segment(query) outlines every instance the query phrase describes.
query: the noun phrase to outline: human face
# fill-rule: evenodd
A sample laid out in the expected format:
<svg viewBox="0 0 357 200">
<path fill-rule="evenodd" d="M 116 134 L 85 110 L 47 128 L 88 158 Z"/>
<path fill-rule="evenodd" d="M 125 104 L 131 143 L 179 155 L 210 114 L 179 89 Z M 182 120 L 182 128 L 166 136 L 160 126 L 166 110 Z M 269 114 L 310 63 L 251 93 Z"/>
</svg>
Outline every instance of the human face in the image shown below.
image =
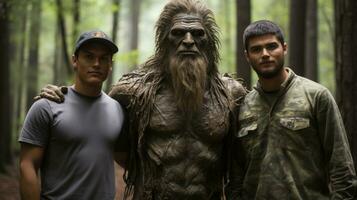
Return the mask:
<svg viewBox="0 0 357 200">
<path fill-rule="evenodd" d="M 112 69 L 112 54 L 108 48 L 104 44 L 91 42 L 83 45 L 80 49 L 77 56 L 74 55 L 72 58 L 73 64 L 74 69 L 76 73 L 76 84 L 81 84 L 91 86 L 101 86 L 105 80 Z"/>
<path fill-rule="evenodd" d="M 259 78 L 263 78 L 267 79 L 276 77 L 283 74 L 284 58 L 287 52 L 287 47 L 286 42 L 282 45 L 274 34 L 268 34 L 266 35 L 258 36 L 248 39 L 248 47 L 245 52 L 246 58 L 259 77 Z"/>
<path fill-rule="evenodd" d="M 207 36 L 204 28 L 201 22 L 201 18 L 197 16 L 189 14 L 179 14 L 174 17 L 173 21 L 173 25 L 170 30 L 168 37 L 171 45 L 170 51 L 171 55 L 178 56 L 192 56 L 190 57 L 196 56 L 203 55 L 203 50 L 207 44 Z"/>
</svg>

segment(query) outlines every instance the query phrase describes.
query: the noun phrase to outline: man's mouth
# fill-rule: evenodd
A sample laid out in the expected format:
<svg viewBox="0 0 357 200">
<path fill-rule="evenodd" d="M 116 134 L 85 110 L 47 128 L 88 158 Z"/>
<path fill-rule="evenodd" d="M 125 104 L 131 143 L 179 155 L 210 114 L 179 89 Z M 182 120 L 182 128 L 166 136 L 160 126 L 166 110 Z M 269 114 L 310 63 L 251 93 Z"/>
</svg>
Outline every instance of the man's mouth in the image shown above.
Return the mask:
<svg viewBox="0 0 357 200">
<path fill-rule="evenodd" d="M 261 62 L 260 65 L 266 65 L 275 64 L 275 62 L 271 61 L 263 61 L 265 62 Z"/>
<path fill-rule="evenodd" d="M 102 73 L 98 71 L 90 71 L 87 73 L 91 74 L 96 75 L 102 75 Z"/>
</svg>

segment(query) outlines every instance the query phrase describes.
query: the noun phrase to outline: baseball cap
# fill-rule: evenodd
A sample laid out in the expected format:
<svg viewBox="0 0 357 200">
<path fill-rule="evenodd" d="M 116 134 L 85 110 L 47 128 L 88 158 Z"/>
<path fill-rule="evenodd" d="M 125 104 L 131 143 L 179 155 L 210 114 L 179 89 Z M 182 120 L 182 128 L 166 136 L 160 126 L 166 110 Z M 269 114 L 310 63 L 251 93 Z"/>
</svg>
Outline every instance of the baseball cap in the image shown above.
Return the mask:
<svg viewBox="0 0 357 200">
<path fill-rule="evenodd" d="M 77 53 L 77 52 L 82 45 L 88 42 L 92 41 L 96 41 L 104 44 L 109 47 L 109 48 L 113 54 L 117 52 L 118 52 L 118 47 L 116 46 L 108 35 L 102 31 L 98 30 L 92 30 L 83 33 L 80 35 L 76 42 L 74 52 Z"/>
</svg>

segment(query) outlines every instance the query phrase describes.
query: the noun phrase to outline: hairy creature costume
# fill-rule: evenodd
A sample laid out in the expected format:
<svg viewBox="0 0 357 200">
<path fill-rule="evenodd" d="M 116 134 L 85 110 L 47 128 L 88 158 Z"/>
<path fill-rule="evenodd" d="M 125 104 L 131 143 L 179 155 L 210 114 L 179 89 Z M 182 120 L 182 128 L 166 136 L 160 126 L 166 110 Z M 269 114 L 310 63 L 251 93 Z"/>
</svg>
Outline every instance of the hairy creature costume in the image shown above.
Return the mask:
<svg viewBox="0 0 357 200">
<path fill-rule="evenodd" d="M 244 87 L 238 82 L 228 77 L 224 77 L 219 74 L 217 67 L 219 61 L 217 27 L 211 11 L 200 2 L 193 0 L 173 0 L 168 3 L 161 14 L 156 27 L 156 53 L 137 70 L 123 76 L 112 88 L 109 95 L 126 107 L 128 116 L 128 124 L 127 133 L 130 141 L 129 160 L 125 177 L 127 185 L 125 198 L 132 196 L 136 200 L 190 199 L 194 200 L 221 199 L 223 195 L 223 178 L 225 174 L 225 166 L 227 154 L 225 142 L 233 125 L 232 120 L 233 112 L 237 105 L 238 100 L 246 94 Z"/>
</svg>

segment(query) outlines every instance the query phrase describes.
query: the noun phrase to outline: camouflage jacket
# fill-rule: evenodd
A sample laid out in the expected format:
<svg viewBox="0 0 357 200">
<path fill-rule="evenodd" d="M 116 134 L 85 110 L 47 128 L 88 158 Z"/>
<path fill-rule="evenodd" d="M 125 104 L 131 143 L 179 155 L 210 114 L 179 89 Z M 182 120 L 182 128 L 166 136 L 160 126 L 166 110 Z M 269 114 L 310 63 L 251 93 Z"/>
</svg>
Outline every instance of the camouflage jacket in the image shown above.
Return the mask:
<svg viewBox="0 0 357 200">
<path fill-rule="evenodd" d="M 232 199 L 263 200 L 297 200 L 352 199 L 355 194 L 355 171 L 342 119 L 337 106 L 330 92 L 324 87 L 314 82 L 299 76 L 295 75 L 293 71 L 287 68 L 289 75 L 288 79 L 281 85 L 281 89 L 269 104 L 266 94 L 262 90 L 259 84 L 247 95 L 239 111 L 239 121 L 240 127 L 234 138 L 235 142 L 233 176 L 233 190 Z"/>
</svg>

